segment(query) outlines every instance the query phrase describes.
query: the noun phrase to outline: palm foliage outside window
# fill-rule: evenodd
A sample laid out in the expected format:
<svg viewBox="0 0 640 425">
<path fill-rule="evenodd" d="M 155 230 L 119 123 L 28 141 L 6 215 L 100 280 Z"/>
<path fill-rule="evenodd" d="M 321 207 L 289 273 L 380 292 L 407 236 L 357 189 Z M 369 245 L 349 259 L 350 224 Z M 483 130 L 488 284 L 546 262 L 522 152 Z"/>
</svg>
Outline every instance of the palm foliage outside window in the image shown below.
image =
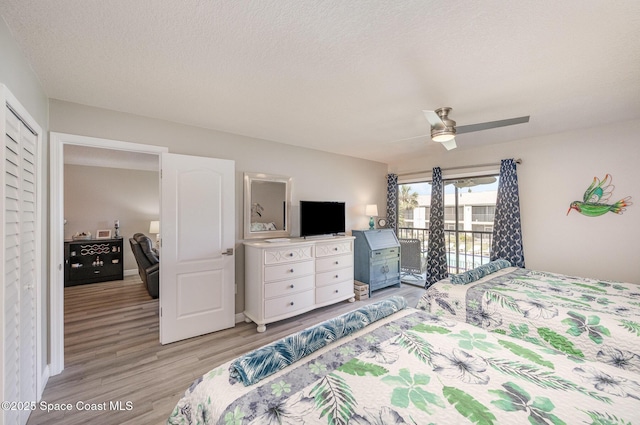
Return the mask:
<svg viewBox="0 0 640 425">
<path fill-rule="evenodd" d="M 399 185 L 399 204 L 398 227 L 405 227 L 408 221 L 413 219 L 414 214 L 414 210 L 420 206 L 418 199 L 419 195 L 417 192 L 413 191 L 410 185 Z"/>
</svg>

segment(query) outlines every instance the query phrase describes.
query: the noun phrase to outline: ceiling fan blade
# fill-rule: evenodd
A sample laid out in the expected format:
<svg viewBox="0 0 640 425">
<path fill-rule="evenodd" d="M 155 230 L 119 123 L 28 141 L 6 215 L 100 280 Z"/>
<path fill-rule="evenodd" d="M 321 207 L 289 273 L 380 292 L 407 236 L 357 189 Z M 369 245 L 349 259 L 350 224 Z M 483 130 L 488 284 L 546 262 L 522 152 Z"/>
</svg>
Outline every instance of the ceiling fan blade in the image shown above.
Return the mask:
<svg viewBox="0 0 640 425">
<path fill-rule="evenodd" d="M 442 120 L 435 111 L 423 110 L 423 112 L 427 120 L 430 124 L 432 127 L 441 126 L 439 127 L 444 126 L 444 124 Z"/>
<path fill-rule="evenodd" d="M 452 183 L 458 188 L 463 188 L 472 187 L 485 184 L 490 184 L 496 182 L 496 178 L 492 176 L 488 177 L 481 177 L 457 180 Z"/>
<path fill-rule="evenodd" d="M 481 177 L 473 178 L 472 181 L 473 181 L 475 185 L 496 183 L 497 179 L 497 178 L 493 176 L 490 176 L 486 177 Z"/>
<path fill-rule="evenodd" d="M 394 140 L 390 142 L 386 142 L 389 143 L 396 143 L 406 141 L 413 140 L 421 138 L 430 137 L 430 134 L 425 134 L 423 135 L 416 136 L 400 139 Z"/>
<path fill-rule="evenodd" d="M 446 142 L 438 142 L 441 143 L 447 150 L 451 150 L 456 148 L 457 146 L 454 138 Z"/>
<path fill-rule="evenodd" d="M 458 134 L 466 133 L 485 130 L 495 128 L 525 123 L 529 122 L 530 115 L 520 117 L 502 120 L 481 123 L 461 126 L 457 126 L 456 130 Z"/>
</svg>

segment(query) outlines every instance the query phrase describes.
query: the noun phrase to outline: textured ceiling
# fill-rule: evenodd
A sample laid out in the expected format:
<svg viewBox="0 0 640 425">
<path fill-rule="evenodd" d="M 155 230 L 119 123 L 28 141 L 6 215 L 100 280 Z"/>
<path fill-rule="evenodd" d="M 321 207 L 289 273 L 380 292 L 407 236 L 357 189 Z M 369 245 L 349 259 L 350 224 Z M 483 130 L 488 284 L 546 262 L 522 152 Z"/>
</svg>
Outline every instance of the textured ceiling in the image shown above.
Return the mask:
<svg viewBox="0 0 640 425">
<path fill-rule="evenodd" d="M 221 1 L 115 0 L 1 0 L 0 11 L 50 98 L 74 102 L 390 163 L 444 149 L 426 138 L 392 142 L 427 134 L 430 128 L 420 110 L 453 106 L 452 118 L 460 125 L 530 115 L 531 123 L 457 136 L 460 149 L 640 118 L 640 3 L 636 0 L 441 1 L 417 0 L 387 1 L 301 0 Z"/>
</svg>

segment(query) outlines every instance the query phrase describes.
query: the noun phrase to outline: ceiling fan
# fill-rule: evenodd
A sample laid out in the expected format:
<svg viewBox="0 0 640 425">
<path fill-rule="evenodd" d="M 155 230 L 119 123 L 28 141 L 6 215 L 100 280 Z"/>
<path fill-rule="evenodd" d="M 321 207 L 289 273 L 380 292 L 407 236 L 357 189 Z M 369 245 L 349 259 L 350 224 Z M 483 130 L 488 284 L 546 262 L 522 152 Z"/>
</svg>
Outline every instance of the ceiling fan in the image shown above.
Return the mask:
<svg viewBox="0 0 640 425">
<path fill-rule="evenodd" d="M 456 122 L 450 119 L 448 116 L 452 109 L 451 107 L 442 107 L 434 111 L 422 110 L 431 127 L 431 137 L 433 141 L 441 143 L 447 150 L 456 149 L 455 135 L 506 126 L 527 123 L 530 117 L 526 116 L 502 120 L 474 124 L 461 126 L 456 126 Z"/>
<path fill-rule="evenodd" d="M 470 188 L 478 185 L 495 183 L 498 179 L 494 176 L 488 176 L 484 177 L 480 177 L 461 179 L 454 181 L 452 184 L 459 189 L 464 188 Z"/>
</svg>

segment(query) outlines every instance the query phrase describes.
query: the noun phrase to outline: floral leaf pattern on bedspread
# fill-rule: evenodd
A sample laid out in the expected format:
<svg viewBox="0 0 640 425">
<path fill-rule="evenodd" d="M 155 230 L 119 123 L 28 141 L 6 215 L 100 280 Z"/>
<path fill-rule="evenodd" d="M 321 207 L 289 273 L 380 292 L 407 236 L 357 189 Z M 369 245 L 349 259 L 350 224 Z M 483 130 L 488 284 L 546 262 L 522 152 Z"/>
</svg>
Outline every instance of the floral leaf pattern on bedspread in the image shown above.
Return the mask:
<svg viewBox="0 0 640 425">
<path fill-rule="evenodd" d="M 253 384 L 325 346 L 333 341 L 337 340 L 365 327 L 406 307 L 406 300 L 402 297 L 395 296 L 360 308 L 344 314 L 284 338 L 253 351 L 233 361 L 230 367 L 231 377 L 240 381 L 245 385 Z"/>
<path fill-rule="evenodd" d="M 491 332 L 487 332 L 462 322 L 451 321 L 423 311 L 407 308 L 327 346 L 254 384 L 246 386 L 230 378 L 229 363 L 222 365 L 198 380 L 184 393 L 168 420 L 168 424 L 293 424 L 300 425 L 323 424 L 352 424 L 359 425 L 472 423 L 478 424 L 529 423 L 541 424 L 596 423 L 598 419 L 629 423 L 638 418 L 640 406 L 640 375 L 600 362 L 579 361 L 539 345 Z"/>
<path fill-rule="evenodd" d="M 417 307 L 446 319 L 463 321 L 493 332 L 514 337 L 579 358 L 604 362 L 623 369 L 640 372 L 640 287 L 634 284 L 596 280 L 525 269 L 507 269 L 501 274 L 495 274 L 480 281 L 463 286 L 451 284 L 444 280 L 432 285 L 418 303 Z"/>
</svg>

